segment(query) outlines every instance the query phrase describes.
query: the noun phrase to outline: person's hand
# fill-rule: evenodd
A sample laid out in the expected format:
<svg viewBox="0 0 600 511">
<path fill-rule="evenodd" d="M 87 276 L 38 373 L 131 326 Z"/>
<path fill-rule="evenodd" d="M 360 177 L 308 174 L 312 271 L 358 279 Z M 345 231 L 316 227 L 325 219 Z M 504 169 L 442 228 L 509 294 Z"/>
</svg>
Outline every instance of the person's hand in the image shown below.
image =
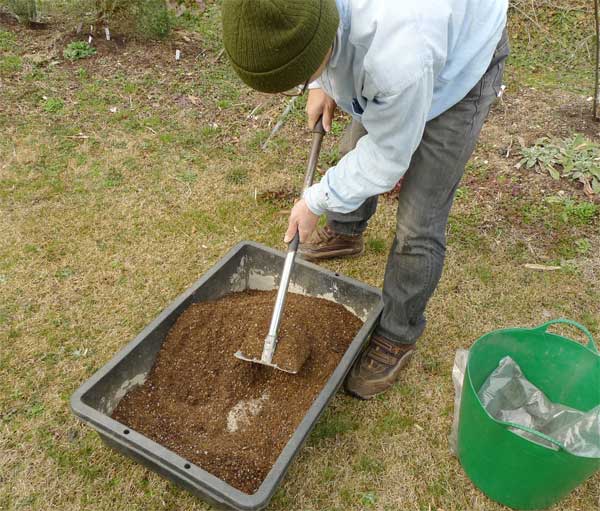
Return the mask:
<svg viewBox="0 0 600 511">
<path fill-rule="evenodd" d="M 337 106 L 336 101 L 329 97 L 321 88 L 309 89 L 306 107 L 306 111 L 308 119 L 308 128 L 313 129 L 320 116 L 323 115 L 323 126 L 326 132 L 330 131 L 334 112 Z"/>
<path fill-rule="evenodd" d="M 318 222 L 319 217 L 313 213 L 308 207 L 304 199 L 300 199 L 294 206 L 290 214 L 287 230 L 284 237 L 284 243 L 290 243 L 293 239 L 297 230 L 299 230 L 300 238 L 300 242 L 305 242 L 313 232 Z"/>
</svg>

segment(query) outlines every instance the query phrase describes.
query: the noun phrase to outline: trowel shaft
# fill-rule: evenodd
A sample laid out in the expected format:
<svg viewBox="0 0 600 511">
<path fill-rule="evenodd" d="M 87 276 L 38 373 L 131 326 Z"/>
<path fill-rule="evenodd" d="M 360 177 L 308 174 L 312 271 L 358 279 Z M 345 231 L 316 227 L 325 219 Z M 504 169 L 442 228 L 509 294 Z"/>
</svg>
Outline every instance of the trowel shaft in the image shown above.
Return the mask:
<svg viewBox="0 0 600 511">
<path fill-rule="evenodd" d="M 277 340 L 277 336 L 281 320 L 290 279 L 291 272 L 297 249 L 299 236 L 297 232 L 290 246 L 285 259 L 279 287 L 274 307 L 273 314 L 263 350 L 261 358 L 261 362 L 271 363 L 273 356 Z M 293 243 L 295 248 L 290 248 Z"/>
<path fill-rule="evenodd" d="M 277 337 L 283 312 L 292 269 L 299 243 L 299 232 L 297 231 L 293 239 L 288 246 L 288 250 L 284 264 L 269 330 L 265 342 L 261 358 L 261 362 L 266 363 L 271 363 L 277 342 Z M 314 175 L 317 165 L 322 142 L 325 132 L 322 123 L 322 118 L 320 118 L 313 129 L 313 140 L 302 191 L 303 192 L 312 185 Z"/>
</svg>

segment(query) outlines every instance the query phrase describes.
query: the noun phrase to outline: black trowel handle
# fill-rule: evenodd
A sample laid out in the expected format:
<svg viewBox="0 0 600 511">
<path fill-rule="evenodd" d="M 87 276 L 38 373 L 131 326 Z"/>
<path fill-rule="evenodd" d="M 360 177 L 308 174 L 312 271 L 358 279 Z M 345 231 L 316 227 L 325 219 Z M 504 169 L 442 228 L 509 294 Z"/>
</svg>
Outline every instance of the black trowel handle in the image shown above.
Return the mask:
<svg viewBox="0 0 600 511">
<path fill-rule="evenodd" d="M 326 133 L 323 126 L 323 119 L 321 115 L 312 130 L 313 136 L 311 150 L 305 175 L 301 196 L 303 195 L 304 191 L 312 185 L 314 176 L 318 161 L 323 138 Z M 294 237 L 288 246 L 288 251 L 296 251 L 299 244 L 299 232 L 297 231 Z"/>
<path fill-rule="evenodd" d="M 288 246 L 288 252 L 296 252 L 298 248 L 299 244 L 299 231 L 296 231 L 294 237 Z"/>
<path fill-rule="evenodd" d="M 326 132 L 323 125 L 323 117 L 324 116 L 320 115 L 312 130 L 313 133 L 318 134 L 324 135 L 327 133 Z"/>
</svg>

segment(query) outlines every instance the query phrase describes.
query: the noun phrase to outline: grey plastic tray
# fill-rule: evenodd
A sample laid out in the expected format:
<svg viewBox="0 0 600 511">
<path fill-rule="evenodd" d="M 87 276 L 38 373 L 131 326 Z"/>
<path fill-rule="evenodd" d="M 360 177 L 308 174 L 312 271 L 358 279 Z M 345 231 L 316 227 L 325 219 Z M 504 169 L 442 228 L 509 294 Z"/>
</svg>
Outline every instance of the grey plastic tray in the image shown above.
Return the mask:
<svg viewBox="0 0 600 511">
<path fill-rule="evenodd" d="M 285 254 L 254 242 L 241 242 L 222 258 L 219 262 L 173 302 L 135 338 L 79 388 L 71 397 L 71 407 L 76 416 L 96 430 L 107 445 L 138 461 L 218 508 L 241 510 L 259 510 L 267 506 L 288 468 L 328 403 L 335 394 L 374 326 L 382 308 L 379 290 L 297 258 L 291 278 L 290 291 L 326 298 L 346 306 L 365 321 L 339 364 L 291 437 L 257 492 L 251 495 L 242 492 L 166 448 L 111 418 L 110 415 L 122 397 L 133 387 L 143 383 L 170 328 L 182 312 L 192 303 L 215 299 L 230 293 L 250 289 L 270 290 L 277 285 Z"/>
</svg>

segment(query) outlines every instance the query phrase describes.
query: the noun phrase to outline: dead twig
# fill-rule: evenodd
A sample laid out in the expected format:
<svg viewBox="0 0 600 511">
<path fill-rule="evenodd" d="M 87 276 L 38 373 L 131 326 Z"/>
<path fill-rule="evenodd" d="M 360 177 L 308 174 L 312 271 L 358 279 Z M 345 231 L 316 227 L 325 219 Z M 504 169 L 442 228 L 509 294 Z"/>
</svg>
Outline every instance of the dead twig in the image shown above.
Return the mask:
<svg viewBox="0 0 600 511">
<path fill-rule="evenodd" d="M 279 131 L 282 128 L 289 113 L 293 109 L 296 99 L 297 101 L 298 96 L 293 96 L 289 101 L 286 107 L 276 123 L 268 137 L 261 146 L 261 150 L 265 150 L 268 145 L 270 141 Z"/>
<path fill-rule="evenodd" d="M 223 55 L 225 51 L 225 50 L 223 47 L 217 54 L 213 61 L 215 63 L 216 63 L 220 60 Z"/>
<path fill-rule="evenodd" d="M 531 264 L 527 263 L 529 264 L 524 264 L 524 267 L 528 269 L 539 271 L 556 271 L 562 269 L 562 267 L 560 266 L 554 266 L 538 264 Z"/>
<path fill-rule="evenodd" d="M 263 107 L 264 103 L 260 103 L 247 115 L 246 119 L 250 119 L 254 118 L 254 115 Z"/>
</svg>

